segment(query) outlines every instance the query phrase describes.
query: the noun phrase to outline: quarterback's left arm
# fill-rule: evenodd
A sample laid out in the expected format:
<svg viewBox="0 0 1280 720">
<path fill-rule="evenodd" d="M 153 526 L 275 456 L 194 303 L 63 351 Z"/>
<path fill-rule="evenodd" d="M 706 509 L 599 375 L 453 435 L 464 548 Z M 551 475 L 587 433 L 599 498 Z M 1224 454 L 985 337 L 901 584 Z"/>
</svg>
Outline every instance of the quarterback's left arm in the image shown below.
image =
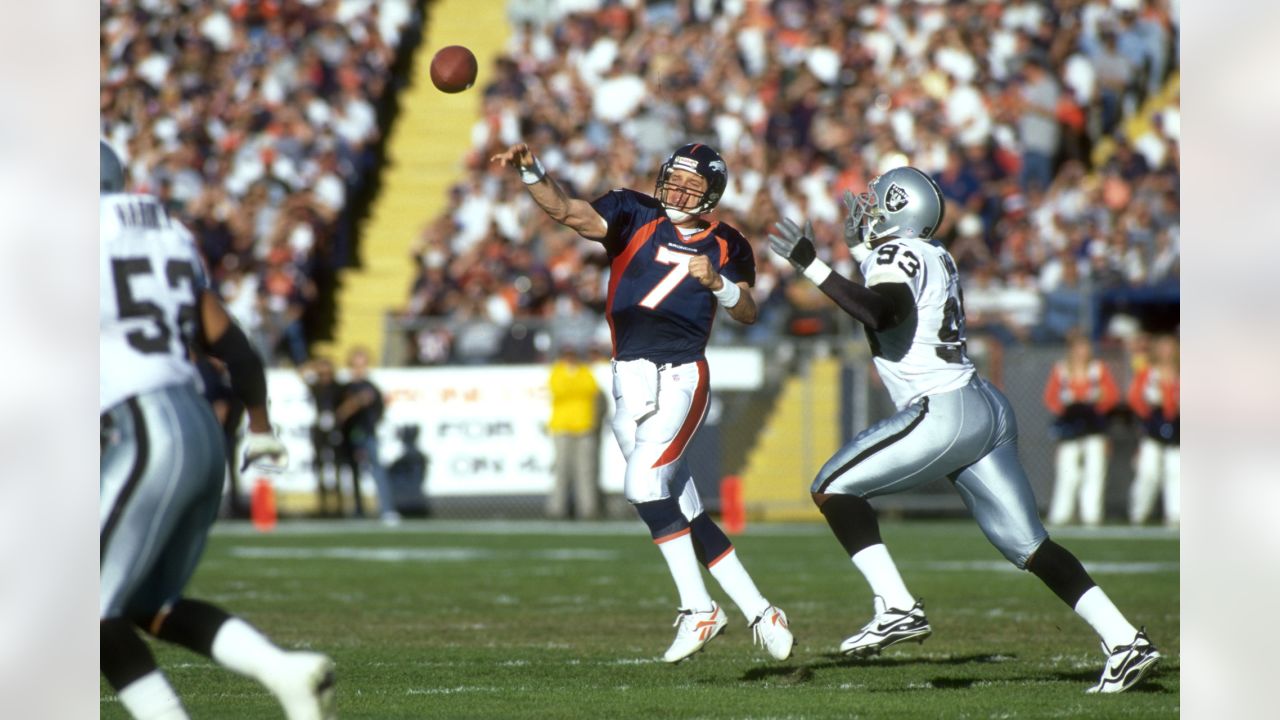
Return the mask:
<svg viewBox="0 0 1280 720">
<path fill-rule="evenodd" d="M 758 309 L 750 290 L 749 284 L 745 281 L 731 282 L 713 268 L 709 256 L 699 255 L 689 259 L 688 272 L 713 294 L 720 305 L 724 306 L 732 319 L 745 324 L 753 324 L 758 318 Z"/>
</svg>

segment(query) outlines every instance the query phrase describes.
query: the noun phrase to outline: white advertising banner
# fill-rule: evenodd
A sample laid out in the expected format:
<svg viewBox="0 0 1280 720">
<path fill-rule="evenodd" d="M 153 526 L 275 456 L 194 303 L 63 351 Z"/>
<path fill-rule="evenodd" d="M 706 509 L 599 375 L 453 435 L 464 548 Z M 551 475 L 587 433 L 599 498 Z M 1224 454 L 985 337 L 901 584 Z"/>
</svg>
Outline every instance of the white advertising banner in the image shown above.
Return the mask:
<svg viewBox="0 0 1280 720">
<path fill-rule="evenodd" d="M 551 488 L 554 450 L 546 428 L 550 413 L 547 365 L 373 369 L 369 378 L 384 393 L 385 413 L 379 428 L 381 462 L 385 466 L 400 456 L 404 448 L 396 430 L 405 426 L 418 426 L 417 446 L 430 460 L 426 489 L 427 496 L 526 495 L 546 494 Z M 295 371 L 274 368 L 268 372 L 272 419 L 290 452 L 289 469 L 272 480 L 277 490 L 286 493 L 315 492 L 316 482 L 312 465 L 315 453 L 310 432 L 316 416 L 309 389 Z M 763 384 L 763 363 L 759 350 L 730 348 L 708 351 L 713 390 L 754 390 Z M 601 440 L 601 487 L 607 492 L 621 492 L 624 463 L 607 423 L 612 414 L 611 373 L 608 362 L 592 368 L 606 400 L 606 421 Z"/>
</svg>

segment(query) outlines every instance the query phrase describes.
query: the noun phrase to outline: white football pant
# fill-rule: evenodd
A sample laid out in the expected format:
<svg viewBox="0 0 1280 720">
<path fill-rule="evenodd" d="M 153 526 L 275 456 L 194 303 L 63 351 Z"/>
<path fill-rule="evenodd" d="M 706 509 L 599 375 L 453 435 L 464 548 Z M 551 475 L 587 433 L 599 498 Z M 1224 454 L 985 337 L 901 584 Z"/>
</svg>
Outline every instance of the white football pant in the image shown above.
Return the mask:
<svg viewBox="0 0 1280 720">
<path fill-rule="evenodd" d="M 613 361 L 613 391 L 616 407 L 612 422 L 612 429 L 626 462 L 624 493 L 630 503 L 650 502 L 674 496 L 679 497 L 681 509 L 686 518 L 692 519 L 704 511 L 683 454 L 706 414 L 709 396 L 709 373 L 705 360 L 678 365 L 657 365 L 647 360 Z"/>
<path fill-rule="evenodd" d="M 1062 525 L 1072 522 L 1078 498 L 1080 519 L 1083 524 L 1093 526 L 1100 524 L 1104 517 L 1104 496 L 1106 477 L 1107 443 L 1104 435 L 1094 434 L 1079 438 L 1060 441 L 1056 451 L 1056 477 L 1048 519 L 1049 524 Z"/>
<path fill-rule="evenodd" d="M 1135 524 L 1144 523 L 1150 517 L 1158 490 L 1162 491 L 1166 525 L 1177 525 L 1180 521 L 1180 446 L 1164 444 L 1151 438 L 1142 438 L 1136 460 L 1135 475 L 1131 488 L 1130 509 L 1130 521 Z"/>
</svg>

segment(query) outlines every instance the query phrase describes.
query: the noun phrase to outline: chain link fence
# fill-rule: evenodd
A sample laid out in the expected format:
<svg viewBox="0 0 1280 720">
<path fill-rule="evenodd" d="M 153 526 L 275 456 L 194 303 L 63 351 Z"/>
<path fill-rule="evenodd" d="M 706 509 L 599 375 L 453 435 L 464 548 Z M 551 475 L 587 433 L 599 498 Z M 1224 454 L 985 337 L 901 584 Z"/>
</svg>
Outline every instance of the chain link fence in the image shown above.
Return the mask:
<svg viewBox="0 0 1280 720">
<path fill-rule="evenodd" d="M 717 375 L 713 370 L 711 402 L 706 419 L 685 454 L 708 509 L 719 511 L 721 479 L 743 473 L 748 459 L 777 406 L 779 394 L 790 378 L 800 383 L 801 408 L 797 443 L 785 451 L 786 477 L 777 481 L 804 485 L 797 496 L 807 493 L 807 482 L 835 448 L 813 440 L 832 424 L 838 424 L 835 447 L 851 439 L 858 431 L 895 412 L 889 396 L 877 378 L 861 330 L 850 323 L 818 338 L 783 337 L 767 344 L 748 345 L 763 358 L 763 372 L 758 385 L 748 390 L 717 389 Z M 591 323 L 514 322 L 505 326 L 491 323 L 388 319 L 383 366 L 410 366 L 426 358 L 415 345 L 423 337 L 441 337 L 437 367 L 470 369 L 512 367 L 545 368 L 561 345 L 591 346 L 608 353 L 607 338 Z M 1004 347 L 980 336 L 971 341 L 971 354 L 982 373 L 1004 391 L 1015 409 L 1019 425 L 1019 451 L 1042 511 L 1047 508 L 1053 484 L 1055 442 L 1051 433 L 1052 416 L 1043 403 L 1043 390 L 1052 365 L 1066 353 L 1063 346 Z M 403 468 L 405 458 L 423 456 L 413 467 L 425 466 L 425 484 L 412 477 L 399 482 L 397 496 L 414 500 L 408 514 L 463 518 L 542 517 L 547 497 L 539 492 L 487 494 L 433 493 L 433 475 L 440 476 L 439 442 L 456 442 L 459 423 L 442 423 L 439 417 L 432 419 L 453 437 L 431 438 L 430 423 L 422 423 L 416 444 L 404 442 L 405 427 L 390 428 L 381 450 L 383 465 Z M 1124 518 L 1138 432 L 1123 404 L 1110 425 L 1111 450 L 1107 483 L 1107 518 L 1115 521 Z M 967 512 L 950 484 L 941 478 L 912 491 L 875 499 L 880 512 L 904 516 L 961 516 Z M 619 463 L 601 463 L 605 517 L 631 518 L 632 512 L 620 494 Z M 1109 364 L 1123 392 L 1132 376 L 1128 363 L 1118 351 L 1103 351 L 1099 356 Z M 326 485 L 350 488 L 355 472 L 338 462 L 319 471 Z M 815 361 L 833 357 L 839 364 L 839 382 L 812 373 Z M 368 508 L 378 506 L 372 480 L 365 471 L 358 480 Z M 615 445 L 605 416 L 599 440 L 607 455 Z M 524 435 L 519 442 L 550 443 L 544 423 L 533 436 Z M 609 394 L 607 365 L 599 365 L 597 375 L 603 394 Z M 742 339 L 722 332 L 713 346 Z M 514 437 L 492 437 L 486 441 L 495 444 L 518 442 Z M 528 453 L 544 465 L 549 461 L 541 451 Z M 838 395 L 838 413 L 831 414 L 832 394 Z M 542 368 L 526 377 L 542 377 Z M 502 428 L 502 422 L 481 426 Z M 303 505 L 297 514 L 310 514 Z"/>
</svg>

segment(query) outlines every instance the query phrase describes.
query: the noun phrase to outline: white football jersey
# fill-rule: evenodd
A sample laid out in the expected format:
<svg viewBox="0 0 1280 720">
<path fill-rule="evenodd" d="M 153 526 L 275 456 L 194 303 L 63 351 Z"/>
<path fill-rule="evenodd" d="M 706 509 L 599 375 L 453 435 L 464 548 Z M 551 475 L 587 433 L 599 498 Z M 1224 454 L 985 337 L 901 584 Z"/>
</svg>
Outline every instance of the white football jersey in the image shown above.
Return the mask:
<svg viewBox="0 0 1280 720">
<path fill-rule="evenodd" d="M 906 284 L 915 296 L 916 313 L 895 327 L 883 332 L 867 331 L 876 367 L 896 406 L 900 409 L 921 398 L 957 389 L 967 384 L 976 370 L 965 352 L 965 322 L 962 295 L 955 263 L 946 250 L 928 241 L 916 239 L 895 239 L 881 245 L 861 261 L 861 270 L 868 286 L 893 282 Z"/>
<path fill-rule="evenodd" d="M 191 232 L 167 215 L 161 203 L 153 196 L 137 194 L 111 194 L 100 197 L 100 413 L 133 395 L 168 386 L 190 383 L 200 387 L 198 372 L 189 360 L 188 347 L 196 332 L 199 294 L 208 282 Z"/>
</svg>

